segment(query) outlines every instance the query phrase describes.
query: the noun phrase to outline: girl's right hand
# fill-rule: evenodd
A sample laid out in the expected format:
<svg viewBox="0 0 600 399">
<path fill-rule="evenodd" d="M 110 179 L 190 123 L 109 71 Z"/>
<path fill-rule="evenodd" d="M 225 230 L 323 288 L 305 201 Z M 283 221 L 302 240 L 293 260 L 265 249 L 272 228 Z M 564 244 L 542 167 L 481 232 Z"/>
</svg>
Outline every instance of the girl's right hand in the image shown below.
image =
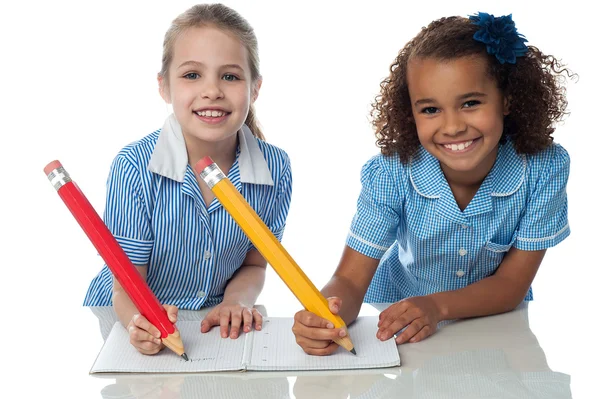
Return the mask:
<svg viewBox="0 0 600 399">
<path fill-rule="evenodd" d="M 306 310 L 302 310 L 295 314 L 292 330 L 296 337 L 296 342 L 307 354 L 314 355 L 331 355 L 339 346 L 333 340 L 347 335 L 346 330 L 342 328 L 335 328 L 331 322 L 316 315 Z M 342 304 L 341 299 L 336 297 L 328 297 L 329 308 L 333 314 L 338 314 Z"/>
<path fill-rule="evenodd" d="M 156 354 L 165 347 L 162 343 L 160 331 L 143 316 L 139 314 L 135 314 L 132 318 L 127 327 L 129 334 L 130 342 L 140 353 L 148 355 Z M 171 322 L 174 323 L 177 321 L 178 308 L 176 306 L 168 305 L 163 305 Z"/>
</svg>

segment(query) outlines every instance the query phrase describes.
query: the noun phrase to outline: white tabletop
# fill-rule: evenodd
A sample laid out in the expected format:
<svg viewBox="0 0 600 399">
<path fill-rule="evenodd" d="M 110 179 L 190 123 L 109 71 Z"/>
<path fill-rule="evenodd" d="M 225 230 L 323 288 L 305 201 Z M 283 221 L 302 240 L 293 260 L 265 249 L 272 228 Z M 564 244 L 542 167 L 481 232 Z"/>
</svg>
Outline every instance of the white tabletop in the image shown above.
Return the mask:
<svg viewBox="0 0 600 399">
<path fill-rule="evenodd" d="M 21 352 L 19 372 L 6 383 L 14 385 L 18 397 L 45 397 L 49 395 L 64 398 L 197 398 L 201 397 L 230 398 L 439 398 L 564 398 L 579 397 L 574 392 L 589 392 L 594 372 L 582 360 L 586 355 L 582 347 L 594 348 L 579 340 L 577 334 L 557 334 L 548 328 L 553 318 L 552 311 L 534 302 L 507 314 L 448 323 L 433 336 L 419 343 L 399 345 L 402 367 L 360 371 L 316 372 L 242 372 L 210 374 L 147 375 L 89 375 L 89 371 L 116 317 L 111 307 L 79 308 L 73 316 L 71 334 L 63 333 L 59 322 L 31 331 L 33 323 L 22 332 L 29 342 L 4 340 L 10 350 Z M 180 311 L 180 320 L 201 319 L 206 312 Z M 375 306 L 364 305 L 360 315 L 373 315 L 379 313 Z M 555 359 L 553 367 L 549 367 L 549 355 Z M 555 327 L 566 331 L 565 326 L 557 323 Z M 286 316 L 264 312 L 271 316 Z"/>
</svg>

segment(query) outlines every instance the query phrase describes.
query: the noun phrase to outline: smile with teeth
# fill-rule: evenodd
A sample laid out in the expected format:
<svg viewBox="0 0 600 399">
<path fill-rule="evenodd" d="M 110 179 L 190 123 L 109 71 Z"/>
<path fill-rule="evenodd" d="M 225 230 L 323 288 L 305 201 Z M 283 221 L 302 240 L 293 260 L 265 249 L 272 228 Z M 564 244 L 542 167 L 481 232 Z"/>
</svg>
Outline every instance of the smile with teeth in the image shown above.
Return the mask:
<svg viewBox="0 0 600 399">
<path fill-rule="evenodd" d="M 217 117 L 221 117 L 227 114 L 226 112 L 215 110 L 203 110 L 201 111 L 195 111 L 195 115 L 196 114 L 199 116 L 207 117 L 211 117 L 215 118 Z"/>
<path fill-rule="evenodd" d="M 473 142 L 473 140 L 469 140 L 458 144 L 444 144 L 443 146 L 447 149 L 451 150 L 452 151 L 461 151 L 469 147 Z"/>
</svg>

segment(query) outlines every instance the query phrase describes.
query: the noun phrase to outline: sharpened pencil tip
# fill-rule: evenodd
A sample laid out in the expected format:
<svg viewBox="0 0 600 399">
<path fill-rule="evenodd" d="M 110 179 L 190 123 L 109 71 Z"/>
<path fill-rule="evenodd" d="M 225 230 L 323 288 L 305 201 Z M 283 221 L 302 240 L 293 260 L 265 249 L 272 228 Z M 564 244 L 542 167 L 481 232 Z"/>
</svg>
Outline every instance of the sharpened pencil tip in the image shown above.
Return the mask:
<svg viewBox="0 0 600 399">
<path fill-rule="evenodd" d="M 350 350 L 351 353 L 355 355 L 356 355 L 356 352 L 354 348 Z"/>
<path fill-rule="evenodd" d="M 187 361 L 189 360 L 187 355 L 188 354 L 184 353 L 180 356 L 186 361 Z"/>
</svg>

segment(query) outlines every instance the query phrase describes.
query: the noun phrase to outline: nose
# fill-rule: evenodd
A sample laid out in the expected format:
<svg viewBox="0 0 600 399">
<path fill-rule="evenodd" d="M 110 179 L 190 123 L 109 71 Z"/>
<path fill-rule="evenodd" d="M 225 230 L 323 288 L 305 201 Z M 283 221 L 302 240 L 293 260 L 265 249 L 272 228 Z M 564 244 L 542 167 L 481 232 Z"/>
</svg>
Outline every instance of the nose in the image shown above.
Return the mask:
<svg viewBox="0 0 600 399">
<path fill-rule="evenodd" d="M 222 98 L 224 95 L 220 85 L 221 79 L 205 79 L 201 88 L 201 96 L 206 99 L 215 100 Z"/>
<path fill-rule="evenodd" d="M 459 112 L 446 111 L 444 117 L 443 133 L 447 135 L 454 136 L 459 134 L 463 132 L 468 128 L 465 122 L 462 118 Z"/>
</svg>

